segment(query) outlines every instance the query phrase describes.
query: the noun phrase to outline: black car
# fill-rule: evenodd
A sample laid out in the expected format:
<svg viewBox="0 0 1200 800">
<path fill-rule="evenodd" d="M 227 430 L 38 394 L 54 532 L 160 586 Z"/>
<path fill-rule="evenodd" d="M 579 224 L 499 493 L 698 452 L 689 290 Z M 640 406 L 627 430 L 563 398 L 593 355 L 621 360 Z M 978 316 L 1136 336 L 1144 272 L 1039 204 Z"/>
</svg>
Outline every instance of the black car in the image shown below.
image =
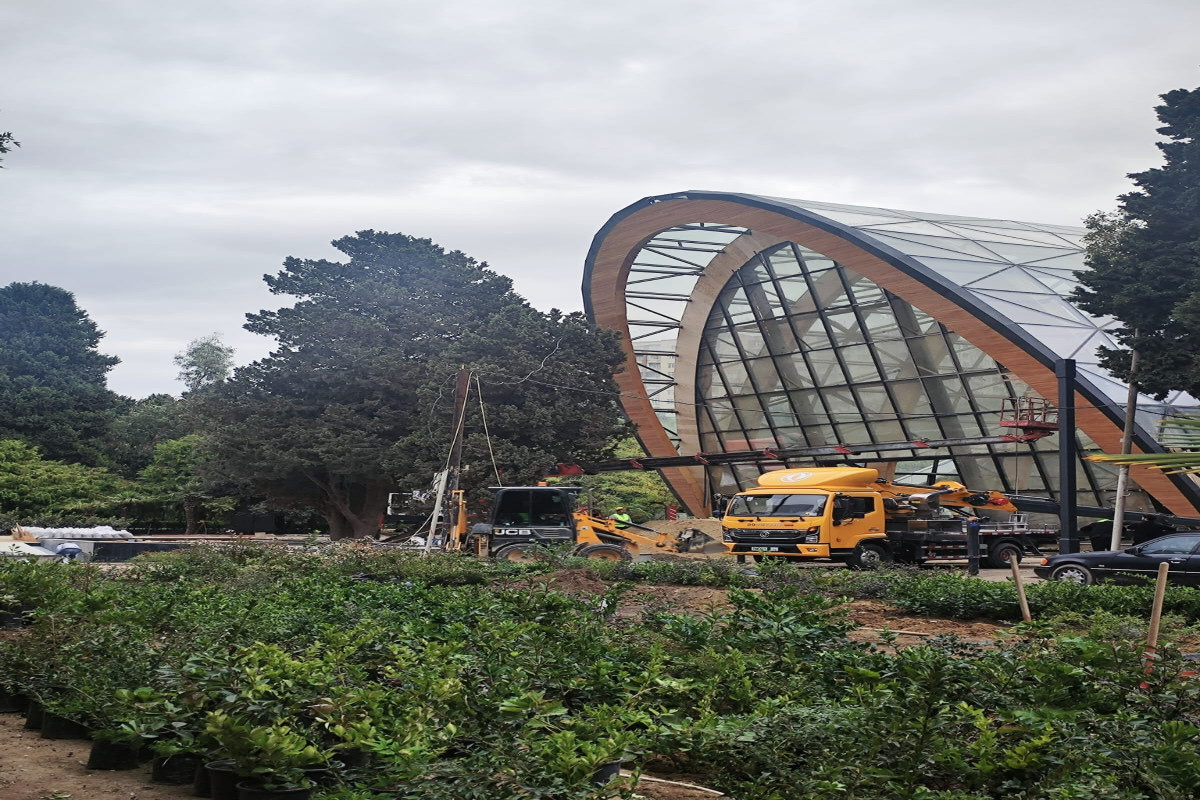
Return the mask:
<svg viewBox="0 0 1200 800">
<path fill-rule="evenodd" d="M 1200 531 L 1186 531 L 1167 535 L 1121 551 L 1103 551 L 1058 555 L 1045 559 L 1033 571 L 1042 578 L 1088 584 L 1104 581 L 1127 583 L 1142 583 L 1155 581 L 1160 563 L 1169 563 L 1168 581 L 1175 585 L 1200 586 Z"/>
</svg>

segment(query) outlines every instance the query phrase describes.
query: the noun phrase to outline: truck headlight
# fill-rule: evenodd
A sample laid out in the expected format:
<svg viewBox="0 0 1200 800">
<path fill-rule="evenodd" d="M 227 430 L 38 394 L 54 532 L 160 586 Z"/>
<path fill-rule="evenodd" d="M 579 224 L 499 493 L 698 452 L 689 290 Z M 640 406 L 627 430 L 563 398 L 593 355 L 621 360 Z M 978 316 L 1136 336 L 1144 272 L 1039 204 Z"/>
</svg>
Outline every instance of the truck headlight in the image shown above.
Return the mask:
<svg viewBox="0 0 1200 800">
<path fill-rule="evenodd" d="M 818 533 L 808 533 L 805 535 L 804 542 L 807 544 L 814 544 L 819 543 L 820 537 L 819 531 Z"/>
<path fill-rule="evenodd" d="M 727 529 L 722 529 L 722 542 L 733 542 L 733 537 L 731 531 Z"/>
</svg>

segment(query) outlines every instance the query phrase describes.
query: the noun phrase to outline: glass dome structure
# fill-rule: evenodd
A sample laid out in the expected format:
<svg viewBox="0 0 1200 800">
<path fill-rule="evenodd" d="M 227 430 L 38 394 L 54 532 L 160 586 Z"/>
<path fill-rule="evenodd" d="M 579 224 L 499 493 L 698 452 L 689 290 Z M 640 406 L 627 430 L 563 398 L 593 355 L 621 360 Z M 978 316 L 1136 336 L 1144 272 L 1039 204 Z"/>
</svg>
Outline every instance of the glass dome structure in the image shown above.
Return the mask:
<svg viewBox="0 0 1200 800">
<path fill-rule="evenodd" d="M 1080 228 L 913 212 L 717 192 L 690 192 L 645 198 L 616 214 L 594 239 L 584 280 L 585 306 L 593 321 L 624 333 L 629 363 L 639 365 L 619 375 L 625 407 L 649 455 L 974 437 L 998 434 L 1002 401 L 1030 394 L 1055 400 L 1054 364 L 1072 358 L 1078 367 L 1076 411 L 1080 449 L 1116 451 L 1127 388 L 1097 365 L 1096 347 L 1112 344 L 1113 320 L 1092 318 L 1068 302 L 1083 260 Z M 885 458 L 859 455 L 857 459 L 907 482 L 954 479 L 976 488 L 1055 497 L 1058 444 L 1051 437 L 1033 443 L 975 444 L 933 451 L 916 447 Z M 709 496 L 748 486 L 767 465 L 667 469 L 665 476 L 692 514 L 707 514 Z M 1142 470 L 1133 506 L 1149 507 L 1151 498 L 1178 514 L 1195 514 L 1200 498 L 1193 483 Z M 1081 461 L 1076 469 L 1081 505 L 1110 505 L 1116 474 L 1110 466 Z M 1149 434 L 1156 416 L 1197 403 L 1183 394 L 1161 403 L 1142 398 L 1136 444 L 1146 450 L 1160 449 Z"/>
</svg>

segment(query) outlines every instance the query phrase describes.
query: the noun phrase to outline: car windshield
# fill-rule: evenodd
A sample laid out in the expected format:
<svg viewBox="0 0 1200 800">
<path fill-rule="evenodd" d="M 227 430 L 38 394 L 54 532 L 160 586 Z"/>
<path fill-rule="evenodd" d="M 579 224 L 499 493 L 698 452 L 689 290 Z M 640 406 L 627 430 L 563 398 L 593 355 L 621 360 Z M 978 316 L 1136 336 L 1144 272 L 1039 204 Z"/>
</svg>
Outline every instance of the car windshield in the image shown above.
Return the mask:
<svg viewBox="0 0 1200 800">
<path fill-rule="evenodd" d="M 787 516 L 808 517 L 821 516 L 824 512 L 828 496 L 823 494 L 773 494 L 769 495 L 739 495 L 734 498 L 728 510 L 728 514 L 734 516 Z"/>
</svg>

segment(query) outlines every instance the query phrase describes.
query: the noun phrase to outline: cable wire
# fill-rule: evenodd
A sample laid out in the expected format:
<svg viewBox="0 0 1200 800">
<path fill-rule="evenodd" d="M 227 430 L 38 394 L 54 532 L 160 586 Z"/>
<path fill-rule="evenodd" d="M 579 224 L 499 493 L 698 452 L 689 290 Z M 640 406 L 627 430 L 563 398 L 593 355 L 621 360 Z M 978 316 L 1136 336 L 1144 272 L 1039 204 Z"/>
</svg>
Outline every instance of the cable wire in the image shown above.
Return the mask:
<svg viewBox="0 0 1200 800">
<path fill-rule="evenodd" d="M 498 467 L 492 446 L 490 435 L 488 430 L 486 412 L 482 394 L 482 388 L 478 376 L 475 377 L 477 392 L 480 408 L 483 429 L 489 455 L 497 481 L 497 485 L 504 486 Z"/>
</svg>

